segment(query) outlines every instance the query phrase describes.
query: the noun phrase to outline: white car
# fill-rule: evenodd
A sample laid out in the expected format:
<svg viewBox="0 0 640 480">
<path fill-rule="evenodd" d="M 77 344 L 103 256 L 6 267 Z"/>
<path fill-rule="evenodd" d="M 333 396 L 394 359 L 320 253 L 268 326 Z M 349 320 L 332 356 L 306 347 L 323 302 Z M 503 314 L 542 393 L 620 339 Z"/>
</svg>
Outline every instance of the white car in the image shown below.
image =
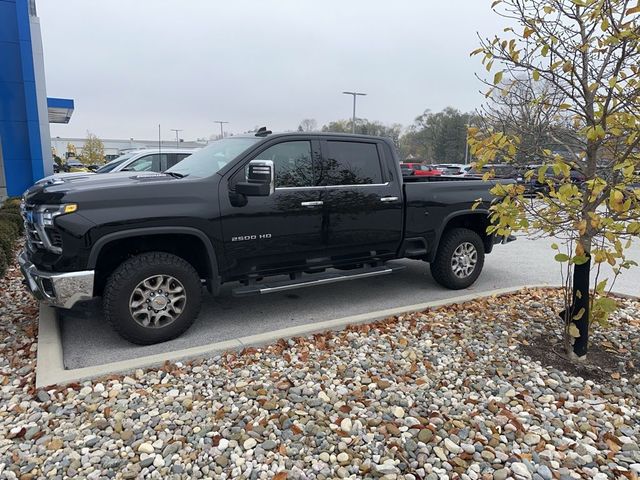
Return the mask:
<svg viewBox="0 0 640 480">
<path fill-rule="evenodd" d="M 35 183 L 39 184 L 51 182 L 55 182 L 56 180 L 73 179 L 91 176 L 96 174 L 111 173 L 124 171 L 141 172 L 161 172 L 173 166 L 199 149 L 167 149 L 145 149 L 128 152 L 112 160 L 99 168 L 94 172 L 82 172 L 58 173 L 44 178 Z"/>
<path fill-rule="evenodd" d="M 466 176 L 473 166 L 469 164 L 438 164 L 434 166 L 443 171 L 442 175 L 449 176 Z"/>
</svg>

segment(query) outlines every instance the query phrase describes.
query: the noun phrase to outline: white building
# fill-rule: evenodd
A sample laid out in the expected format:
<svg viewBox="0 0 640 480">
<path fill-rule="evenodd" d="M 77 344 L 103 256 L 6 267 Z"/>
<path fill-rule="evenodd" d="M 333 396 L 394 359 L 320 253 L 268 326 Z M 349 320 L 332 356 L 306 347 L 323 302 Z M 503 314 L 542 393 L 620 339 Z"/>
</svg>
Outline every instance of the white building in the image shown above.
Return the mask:
<svg viewBox="0 0 640 480">
<path fill-rule="evenodd" d="M 164 140 L 160 142 L 160 146 L 158 140 L 144 140 L 131 138 L 127 140 L 121 139 L 101 139 L 104 145 L 105 156 L 107 160 L 112 159 L 127 151 L 145 148 L 182 148 L 187 148 L 191 149 L 205 147 L 206 143 L 194 141 L 186 141 Z M 51 137 L 51 146 L 57 155 L 63 159 L 71 144 L 74 148 L 79 156 L 87 138 L 56 137 Z"/>
</svg>

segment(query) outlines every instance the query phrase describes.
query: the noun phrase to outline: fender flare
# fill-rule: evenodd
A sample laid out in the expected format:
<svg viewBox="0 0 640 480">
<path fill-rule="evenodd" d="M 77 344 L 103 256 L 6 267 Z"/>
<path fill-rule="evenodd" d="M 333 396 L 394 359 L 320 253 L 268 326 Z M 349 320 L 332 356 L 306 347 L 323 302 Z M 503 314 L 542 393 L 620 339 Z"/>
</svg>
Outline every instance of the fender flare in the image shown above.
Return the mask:
<svg viewBox="0 0 640 480">
<path fill-rule="evenodd" d="M 489 214 L 489 210 L 479 208 L 474 210 L 470 209 L 461 210 L 453 212 L 443 219 L 439 229 L 436 231 L 435 244 L 435 248 L 431 249 L 428 261 L 432 261 L 435 257 L 442 235 L 446 229 L 451 220 L 458 217 L 472 215 L 483 215 L 487 218 Z"/>
<path fill-rule="evenodd" d="M 108 234 L 101 237 L 95 242 L 90 251 L 87 268 L 90 269 L 95 269 L 100 253 L 105 246 L 114 241 L 126 238 L 153 235 L 180 234 L 197 237 L 203 244 L 207 252 L 210 268 L 212 273 L 211 278 L 211 291 L 214 295 L 218 292 L 221 283 L 219 273 L 217 258 L 211 241 L 205 233 L 197 228 L 189 227 L 174 226 L 172 227 L 153 227 L 137 228 L 125 230 Z"/>
</svg>

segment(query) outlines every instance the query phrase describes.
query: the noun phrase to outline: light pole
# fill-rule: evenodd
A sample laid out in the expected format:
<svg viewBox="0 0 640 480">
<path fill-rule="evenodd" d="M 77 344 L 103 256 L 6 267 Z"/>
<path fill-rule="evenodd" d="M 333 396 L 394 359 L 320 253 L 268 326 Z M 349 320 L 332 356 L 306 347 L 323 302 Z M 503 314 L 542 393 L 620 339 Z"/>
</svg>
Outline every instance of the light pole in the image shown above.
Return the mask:
<svg viewBox="0 0 640 480">
<path fill-rule="evenodd" d="M 469 156 L 469 146 L 468 137 L 469 133 L 468 132 L 470 125 L 470 123 L 466 123 L 465 126 L 465 157 L 464 164 L 466 165 L 468 164 Z"/>
<path fill-rule="evenodd" d="M 181 129 L 170 129 L 176 133 L 176 148 L 179 148 L 179 132 L 184 131 Z"/>
<path fill-rule="evenodd" d="M 224 138 L 223 133 L 223 125 L 226 124 L 231 123 L 227 121 L 214 121 L 212 122 L 220 124 L 220 138 L 222 139 Z"/>
<path fill-rule="evenodd" d="M 364 96 L 368 95 L 365 93 L 357 92 L 343 91 L 342 93 L 348 95 L 352 95 L 353 97 L 353 107 L 352 128 L 352 133 L 355 133 L 356 111 L 356 97 L 359 96 Z"/>
</svg>

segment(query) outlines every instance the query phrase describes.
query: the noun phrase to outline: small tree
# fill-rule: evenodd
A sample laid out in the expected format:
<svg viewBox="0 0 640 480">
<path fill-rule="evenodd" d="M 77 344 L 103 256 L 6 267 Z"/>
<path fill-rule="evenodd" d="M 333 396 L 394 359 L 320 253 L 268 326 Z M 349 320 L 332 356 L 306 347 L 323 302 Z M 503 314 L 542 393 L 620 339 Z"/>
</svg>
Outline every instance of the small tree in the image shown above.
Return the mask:
<svg viewBox="0 0 640 480">
<path fill-rule="evenodd" d="M 640 157 L 640 4 L 632 5 L 630 0 L 498 0 L 492 3 L 494 10 L 513 24 L 501 36 L 481 40 L 481 47 L 471 54 L 481 55 L 487 71 L 495 70 L 487 96 L 491 104 L 503 91 L 504 81 L 519 83 L 524 79 L 549 84 L 559 96 L 549 99 L 536 92 L 522 102 L 558 110 L 551 120 L 560 125 L 571 124 L 574 142 L 563 142 L 567 155 L 561 155 L 544 148 L 541 153 L 545 166 L 526 174 L 547 187 L 534 202 L 524 199 L 525 188 L 521 185 L 497 185 L 493 190 L 500 200 L 491 207 L 492 231 L 503 236 L 519 230 L 540 232 L 560 239 L 562 245 L 554 244 L 555 260 L 562 264 L 565 308 L 561 313 L 566 351 L 572 358 L 583 358 L 587 354 L 590 323 L 604 323 L 616 307 L 616 302 L 605 295 L 608 285 L 609 293 L 621 271 L 636 264 L 624 256 L 632 238 L 640 234 L 640 190 L 637 186 Z M 484 128 L 471 128 L 472 150 L 481 165 L 498 157 L 513 160 L 517 155 L 522 139 L 516 134 Z M 591 292 L 590 273 L 595 276 L 595 289 Z M 602 267 L 610 264 L 611 274 Z"/>
<path fill-rule="evenodd" d="M 310 132 L 317 131 L 317 122 L 315 119 L 309 118 L 304 118 L 300 123 L 298 127 L 298 131 L 303 132 Z"/>
<path fill-rule="evenodd" d="M 499 94 L 492 95 L 491 102 L 484 105 L 474 121 L 475 125 L 486 131 L 491 128 L 493 131 L 516 136 L 519 140 L 517 152 L 514 161 L 521 165 L 536 164 L 544 157 L 547 150 L 566 153 L 567 146 L 580 147 L 573 139 L 573 128 L 569 117 L 559 108 L 564 99 L 564 93 L 551 83 L 542 80 L 534 81 L 529 75 L 512 80 L 505 78 L 499 88 Z"/>
<path fill-rule="evenodd" d="M 100 164 L 104 162 L 104 144 L 96 135 L 88 131 L 87 132 L 87 137 L 81 150 L 80 156 L 83 162 L 87 164 Z"/>
</svg>

